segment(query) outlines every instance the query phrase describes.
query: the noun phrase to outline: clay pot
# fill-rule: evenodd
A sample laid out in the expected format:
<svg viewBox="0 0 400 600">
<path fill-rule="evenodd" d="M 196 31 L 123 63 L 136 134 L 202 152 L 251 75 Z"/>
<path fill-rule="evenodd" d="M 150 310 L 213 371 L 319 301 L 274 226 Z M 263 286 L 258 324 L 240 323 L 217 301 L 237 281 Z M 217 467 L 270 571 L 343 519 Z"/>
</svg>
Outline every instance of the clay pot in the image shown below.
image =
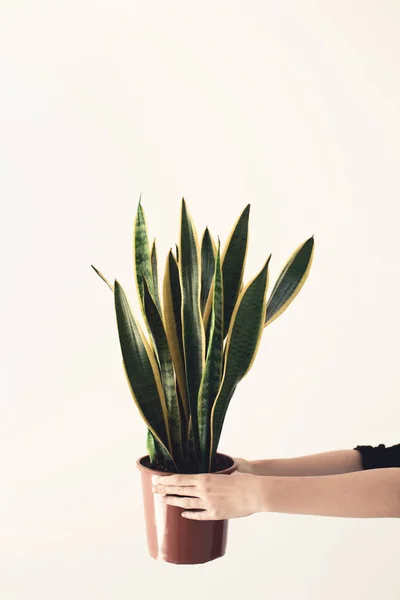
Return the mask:
<svg viewBox="0 0 400 600">
<path fill-rule="evenodd" d="M 141 474 L 144 510 L 148 550 L 152 558 L 175 564 L 198 564 L 208 562 L 221 557 L 225 554 L 227 542 L 228 520 L 192 520 L 181 516 L 184 508 L 161 503 L 161 495 L 152 492 L 152 477 L 174 474 L 149 468 L 150 461 L 148 454 L 137 460 L 136 465 Z M 216 467 L 222 466 L 222 470 L 217 470 L 216 474 L 229 474 L 236 470 L 238 465 L 230 456 L 216 453 Z"/>
</svg>

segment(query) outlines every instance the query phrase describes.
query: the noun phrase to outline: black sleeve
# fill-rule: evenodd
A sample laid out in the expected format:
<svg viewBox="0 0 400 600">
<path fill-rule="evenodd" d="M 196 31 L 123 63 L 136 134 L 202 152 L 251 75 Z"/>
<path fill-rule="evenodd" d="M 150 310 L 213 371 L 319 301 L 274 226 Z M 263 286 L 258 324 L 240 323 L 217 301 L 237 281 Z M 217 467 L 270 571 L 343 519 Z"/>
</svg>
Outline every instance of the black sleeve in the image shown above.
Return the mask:
<svg viewBox="0 0 400 600">
<path fill-rule="evenodd" d="M 390 467 L 400 467 L 400 444 L 399 444 L 386 448 L 384 444 L 380 444 L 375 447 L 369 445 L 357 446 L 353 449 L 360 452 L 362 460 L 363 469 L 387 468 Z"/>
</svg>

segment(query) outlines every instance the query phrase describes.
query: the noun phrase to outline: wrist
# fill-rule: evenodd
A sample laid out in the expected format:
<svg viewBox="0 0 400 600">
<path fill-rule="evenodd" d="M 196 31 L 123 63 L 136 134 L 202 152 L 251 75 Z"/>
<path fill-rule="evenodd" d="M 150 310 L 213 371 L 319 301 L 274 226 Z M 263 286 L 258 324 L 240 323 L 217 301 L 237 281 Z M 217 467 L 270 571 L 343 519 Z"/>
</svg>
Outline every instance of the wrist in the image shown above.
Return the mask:
<svg viewBox="0 0 400 600">
<path fill-rule="evenodd" d="M 253 474 L 255 484 L 257 503 L 258 512 L 271 512 L 272 500 L 274 490 L 276 483 L 277 478 L 273 476 L 269 476 Z"/>
<path fill-rule="evenodd" d="M 249 464 L 252 474 L 259 476 L 264 476 L 269 475 L 270 466 L 268 460 L 248 460 Z"/>
<path fill-rule="evenodd" d="M 276 466 L 273 461 L 275 459 L 265 459 L 261 460 L 249 460 L 251 471 L 254 475 L 266 476 L 276 475 Z"/>
</svg>

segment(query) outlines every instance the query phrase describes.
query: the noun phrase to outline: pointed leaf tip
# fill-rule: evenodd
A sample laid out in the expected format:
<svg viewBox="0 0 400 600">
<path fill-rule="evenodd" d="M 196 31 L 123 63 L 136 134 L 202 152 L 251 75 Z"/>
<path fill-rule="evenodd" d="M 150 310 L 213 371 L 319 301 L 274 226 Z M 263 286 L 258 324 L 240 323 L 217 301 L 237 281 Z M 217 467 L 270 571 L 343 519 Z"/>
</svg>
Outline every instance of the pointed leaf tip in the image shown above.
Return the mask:
<svg viewBox="0 0 400 600">
<path fill-rule="evenodd" d="M 246 206 L 243 210 L 241 214 L 242 217 L 247 216 L 247 218 L 249 218 L 250 212 L 250 207 L 251 207 L 250 203 L 246 205 Z"/>
</svg>

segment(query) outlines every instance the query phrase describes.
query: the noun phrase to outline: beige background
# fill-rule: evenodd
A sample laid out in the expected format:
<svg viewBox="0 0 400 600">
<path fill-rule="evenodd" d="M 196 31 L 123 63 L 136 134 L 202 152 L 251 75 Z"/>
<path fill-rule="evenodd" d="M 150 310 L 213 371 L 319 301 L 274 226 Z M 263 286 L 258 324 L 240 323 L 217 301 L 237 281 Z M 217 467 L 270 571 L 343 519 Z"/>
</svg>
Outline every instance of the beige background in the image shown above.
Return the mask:
<svg viewBox="0 0 400 600">
<path fill-rule="evenodd" d="M 266 598 L 308 600 L 399 598 L 398 549 L 400 522 L 394 519 L 344 519 L 282 514 L 257 515 L 230 521 L 228 553 L 222 560 L 196 567 L 177 567 L 152 561 L 147 555 L 137 457 L 145 453 L 145 428 L 124 380 L 111 293 L 89 267 L 92 262 L 110 279 L 118 277 L 136 307 L 132 265 L 132 223 L 141 192 L 151 236 L 156 236 L 162 270 L 167 250 L 178 241 L 180 200 L 184 196 L 200 232 L 207 226 L 224 242 L 243 207 L 251 202 L 250 242 L 245 281 L 253 277 L 271 252 L 270 286 L 294 249 L 310 235 L 315 234 L 315 260 L 308 282 L 288 310 L 266 330 L 255 364 L 230 402 L 219 450 L 248 458 L 284 457 L 352 447 L 358 444 L 400 443 L 399 408 L 400 261 L 399 257 L 400 41 L 400 5 L 397 1 L 156 2 L 73 0 L 68 2 L 3 0 L 0 9 L 0 151 L 2 291 L 1 297 L 0 538 L 0 596 L 5 600 L 123 600 L 146 597 L 202 599 L 256 594 Z"/>
</svg>

